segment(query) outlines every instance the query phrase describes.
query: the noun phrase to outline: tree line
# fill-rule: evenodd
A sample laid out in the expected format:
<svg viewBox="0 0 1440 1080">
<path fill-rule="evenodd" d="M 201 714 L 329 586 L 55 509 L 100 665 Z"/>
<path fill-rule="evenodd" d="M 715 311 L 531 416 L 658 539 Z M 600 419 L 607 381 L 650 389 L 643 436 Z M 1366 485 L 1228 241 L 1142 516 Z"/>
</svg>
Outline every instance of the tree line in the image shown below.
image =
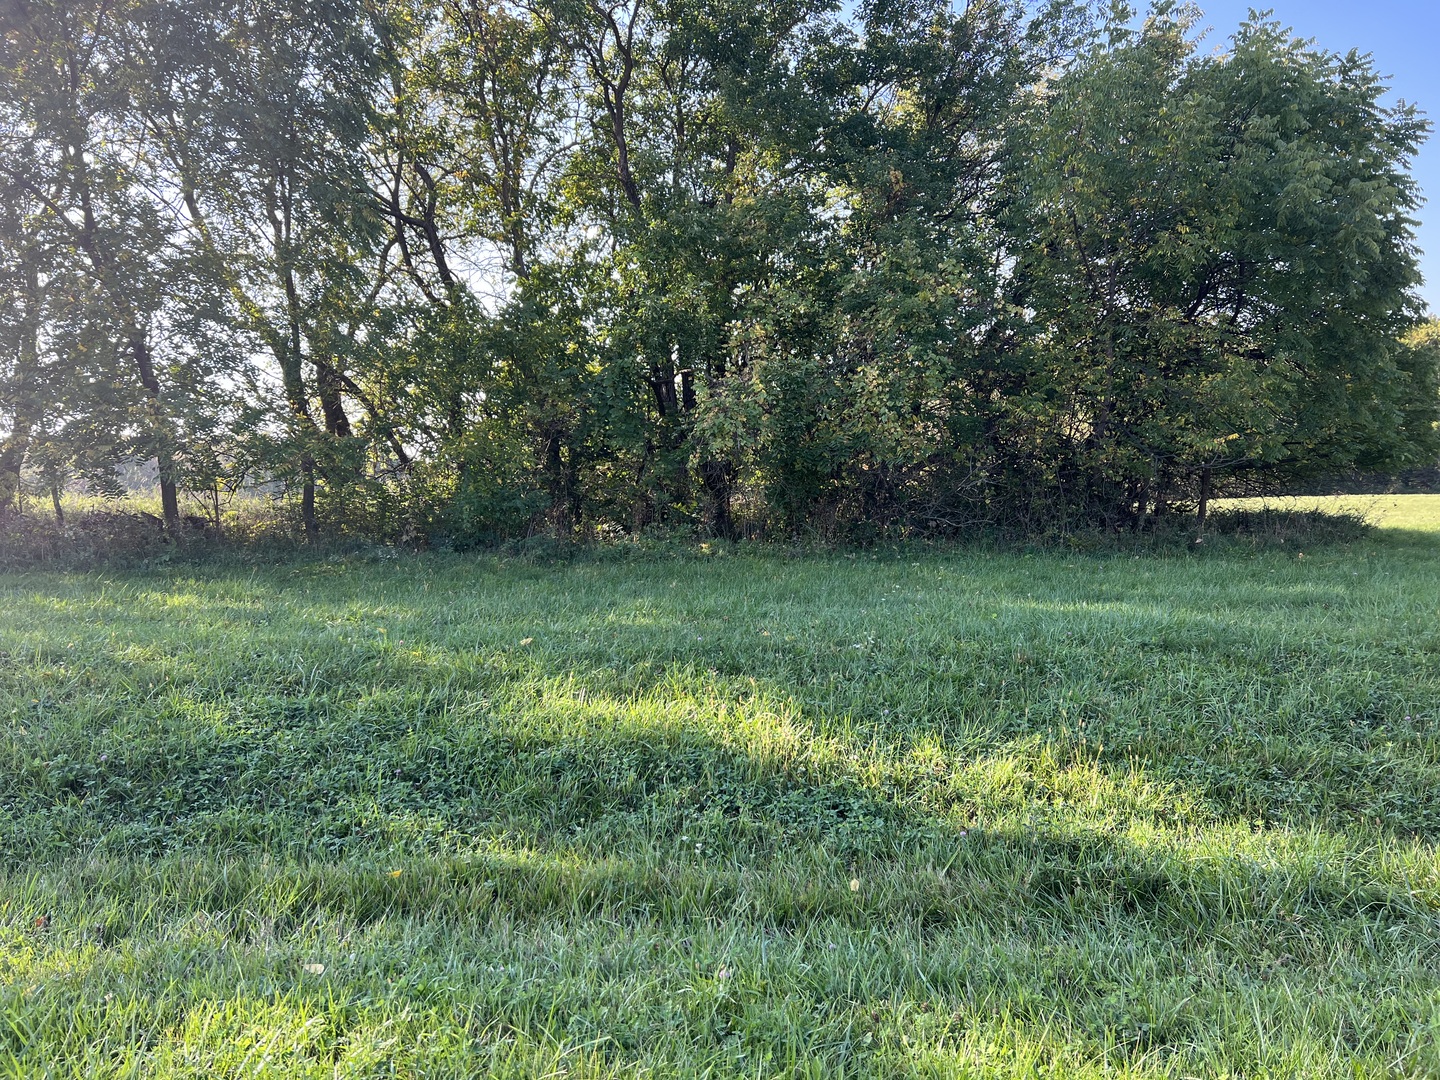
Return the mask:
<svg viewBox="0 0 1440 1080">
<path fill-rule="evenodd" d="M 14 507 L 22 483 L 115 490 L 119 462 L 153 460 L 167 528 L 180 528 L 185 499 L 256 490 L 278 496 L 308 539 L 338 529 L 478 542 L 543 531 L 563 536 L 674 527 L 717 535 L 956 531 L 995 522 L 1030 529 L 1146 526 L 1242 484 L 1261 490 L 1351 469 L 1386 471 L 1437 460 L 1437 336 L 1421 324 L 1409 161 L 1429 128 L 1414 106 L 1392 105 L 1369 57 L 1330 53 L 1259 17 L 1216 44 L 1192 7 L 1160 2 L 1141 17 L 1121 4 L 912 0 L 489 0 L 7 0 L 0 18 L 0 515 Z"/>
</svg>

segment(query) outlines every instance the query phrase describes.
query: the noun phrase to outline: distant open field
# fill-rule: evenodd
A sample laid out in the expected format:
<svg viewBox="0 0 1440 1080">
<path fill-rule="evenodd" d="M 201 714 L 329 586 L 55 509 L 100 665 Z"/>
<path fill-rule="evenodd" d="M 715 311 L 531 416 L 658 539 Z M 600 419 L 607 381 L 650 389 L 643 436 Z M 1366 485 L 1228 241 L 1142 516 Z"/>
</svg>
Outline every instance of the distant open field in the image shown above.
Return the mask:
<svg viewBox="0 0 1440 1080">
<path fill-rule="evenodd" d="M 1313 510 L 1336 511 L 1361 515 L 1377 528 L 1440 534 L 1440 495 L 1353 495 L 1349 496 L 1306 496 L 1258 499 L 1217 500 L 1216 506 L 1221 509 L 1228 507 L 1254 509 L 1263 507 L 1282 510 L 1309 511 Z"/>
<path fill-rule="evenodd" d="M 0 575 L 0 1075 L 72 1077 L 1372 1077 L 1440 1074 L 1440 497 L 1358 499 L 1383 528 L 1352 545 L 1229 545 L 1158 554 L 931 551 L 806 555 L 739 549 L 666 556 L 600 551 L 557 566 L 489 556 L 398 555 L 153 571 Z"/>
</svg>

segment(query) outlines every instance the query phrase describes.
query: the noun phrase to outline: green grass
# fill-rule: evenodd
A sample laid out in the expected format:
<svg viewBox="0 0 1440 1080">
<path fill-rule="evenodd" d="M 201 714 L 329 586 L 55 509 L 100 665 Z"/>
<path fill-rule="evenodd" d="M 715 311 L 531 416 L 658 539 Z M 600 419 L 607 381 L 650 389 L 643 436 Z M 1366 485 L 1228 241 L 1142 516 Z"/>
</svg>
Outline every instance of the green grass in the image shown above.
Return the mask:
<svg viewBox="0 0 1440 1080">
<path fill-rule="evenodd" d="M 1217 500 L 1216 507 L 1223 509 L 1268 509 L 1303 513 L 1313 511 L 1338 512 L 1358 516 L 1382 531 L 1403 531 L 1421 534 L 1440 533 L 1440 495 L 1351 495 L 1347 496 L 1304 496 L 1296 497 Z"/>
<path fill-rule="evenodd" d="M 124 573 L 0 575 L 0 1075 L 192 1077 L 476 1076 L 1372 1077 L 1440 1074 L 1440 563 L 1435 546 L 1380 533 L 1350 546 L 1226 545 L 1176 554 L 925 552 L 789 557 L 779 553 L 597 554 L 561 566 L 489 557 L 406 556 Z"/>
</svg>

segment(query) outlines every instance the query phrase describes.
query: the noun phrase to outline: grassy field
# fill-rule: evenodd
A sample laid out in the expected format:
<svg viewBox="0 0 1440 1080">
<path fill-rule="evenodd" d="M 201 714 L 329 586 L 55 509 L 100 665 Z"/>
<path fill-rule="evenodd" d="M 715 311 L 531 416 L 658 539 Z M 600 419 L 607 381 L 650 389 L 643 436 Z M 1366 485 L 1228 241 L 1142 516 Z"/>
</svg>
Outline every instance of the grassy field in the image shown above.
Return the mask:
<svg viewBox="0 0 1440 1080">
<path fill-rule="evenodd" d="M 1215 505 L 1221 509 L 1267 509 L 1305 513 L 1312 511 L 1337 512 L 1359 516 L 1377 528 L 1388 533 L 1409 532 L 1428 542 L 1432 538 L 1429 534 L 1440 533 L 1440 495 L 1349 495 L 1345 496 L 1307 496 L 1278 498 L 1217 500 Z"/>
<path fill-rule="evenodd" d="M 0 575 L 0 1075 L 192 1077 L 759 1077 L 1415 1077 L 1440 1075 L 1440 532 L 1440 499 L 1391 505 L 1375 537 L 1348 545 L 1228 544 L 1166 554 L 921 552 L 810 556 L 722 551 L 640 556 L 601 552 L 561 566 L 493 557 L 397 556 L 142 572 Z"/>
</svg>

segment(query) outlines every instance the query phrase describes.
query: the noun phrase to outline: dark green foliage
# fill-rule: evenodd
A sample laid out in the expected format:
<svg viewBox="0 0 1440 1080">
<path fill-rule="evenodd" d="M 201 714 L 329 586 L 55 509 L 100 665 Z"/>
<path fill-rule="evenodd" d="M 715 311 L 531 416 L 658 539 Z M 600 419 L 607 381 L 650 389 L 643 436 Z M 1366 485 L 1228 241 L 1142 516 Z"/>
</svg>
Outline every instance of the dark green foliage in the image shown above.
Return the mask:
<svg viewBox="0 0 1440 1080">
<path fill-rule="evenodd" d="M 1024 324 L 1031 364 L 1013 412 L 1041 450 L 1023 463 L 1065 492 L 1061 501 L 1112 520 L 1142 520 L 1169 501 L 1194 498 L 1199 471 L 1284 479 L 1354 468 L 1394 468 L 1435 458 L 1434 367 L 1398 340 L 1410 324 L 1415 270 L 1406 214 L 1416 206 L 1413 185 L 1402 170 L 1425 127 L 1408 108 L 1387 113 L 1376 103 L 1382 86 L 1362 60 L 1319 53 L 1270 22 L 1247 23 L 1224 56 L 1196 57 L 1186 17 L 1161 12 L 1136 34 L 1120 31 L 1035 97 L 1030 117 L 1017 128 L 1012 229 L 1031 229 L 1033 243 L 1020 251 L 1014 299 L 1028 309 Z"/>
<path fill-rule="evenodd" d="M 166 528 L 176 532 L 187 490 L 219 521 L 222 492 L 278 486 L 300 530 L 466 545 L 544 534 L 563 539 L 643 530 L 867 540 L 998 527 L 1039 532 L 1097 526 L 1149 529 L 1222 493 L 1274 490 L 1345 472 L 1385 473 L 1435 461 L 1436 350 L 1404 339 L 1418 321 L 1409 160 L 1428 128 L 1411 106 L 1382 107 L 1383 86 L 1367 58 L 1326 53 L 1257 18 L 1215 53 L 1197 50 L 1194 10 L 1162 2 L 1141 22 L 1125 6 L 880 0 L 850 11 L 815 0 L 758 7 L 743 0 L 601 0 L 271 3 L 130 0 L 112 4 L 23 4 L 4 13 L 0 237 L 0 506 L 11 507 L 23 480 L 57 494 L 74 478 L 104 488 L 118 461 L 155 459 Z"/>
</svg>

